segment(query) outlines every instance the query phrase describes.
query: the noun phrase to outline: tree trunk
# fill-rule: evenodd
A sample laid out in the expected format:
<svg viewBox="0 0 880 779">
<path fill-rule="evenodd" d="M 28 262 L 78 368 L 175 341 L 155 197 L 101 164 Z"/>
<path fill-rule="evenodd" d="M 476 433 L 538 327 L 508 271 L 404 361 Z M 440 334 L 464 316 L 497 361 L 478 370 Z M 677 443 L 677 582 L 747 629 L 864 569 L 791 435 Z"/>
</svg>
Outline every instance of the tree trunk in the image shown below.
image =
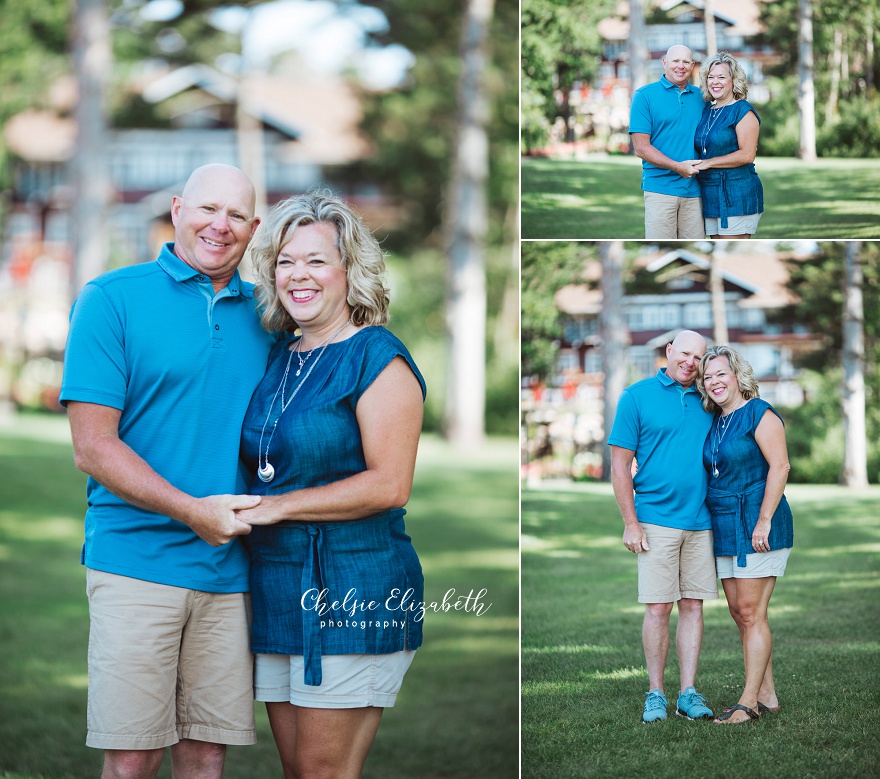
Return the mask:
<svg viewBox="0 0 880 779">
<path fill-rule="evenodd" d="M 71 278 L 71 296 L 76 297 L 84 284 L 106 270 L 109 257 L 109 243 L 107 220 L 110 187 L 105 160 L 107 125 L 105 106 L 106 80 L 111 68 L 111 54 L 108 18 L 104 0 L 77 0 L 72 41 L 74 63 L 78 87 L 78 98 L 75 110 L 77 140 L 72 164 L 73 194 L 72 222 L 73 230 L 73 272 Z"/>
<path fill-rule="evenodd" d="M 647 83 L 647 68 L 648 54 L 646 44 L 644 13 L 644 0 L 630 0 L 629 6 L 630 24 L 629 55 L 631 94 L 636 90 Z"/>
<path fill-rule="evenodd" d="M 722 272 L 722 260 L 727 252 L 727 241 L 719 240 L 715 242 L 710 263 L 710 289 L 713 318 L 713 338 L 716 344 L 729 344 L 729 337 L 726 319 L 726 313 Z"/>
<path fill-rule="evenodd" d="M 462 32 L 461 54 L 462 70 L 458 91 L 458 136 L 444 218 L 449 273 L 446 312 L 448 335 L 448 380 L 444 422 L 444 431 L 449 440 L 458 445 L 472 445 L 481 442 L 484 434 L 485 402 L 486 278 L 484 244 L 488 220 L 486 196 L 486 181 L 488 173 L 488 104 L 484 80 L 488 57 L 489 27 L 493 11 L 493 0 L 468 0 Z"/>
<path fill-rule="evenodd" d="M 864 357 L 864 319 L 862 291 L 861 241 L 847 242 L 845 253 L 845 293 L 843 329 L 843 355 L 844 377 L 842 405 L 845 453 L 842 482 L 846 486 L 860 488 L 867 486 L 866 397 L 863 371 Z"/>
<path fill-rule="evenodd" d="M 826 104 L 825 113 L 825 120 L 826 124 L 831 124 L 837 115 L 837 110 L 841 77 L 841 72 L 843 57 L 842 51 L 843 45 L 843 32 L 840 27 L 836 27 L 834 31 L 834 45 L 831 57 L 831 82 L 829 98 Z"/>
<path fill-rule="evenodd" d="M 599 252 L 602 271 L 601 281 L 602 295 L 602 307 L 599 318 L 600 336 L 602 346 L 604 411 L 603 418 L 605 439 L 610 434 L 619 398 L 626 385 L 626 349 L 630 342 L 629 332 L 623 310 L 623 299 L 624 295 L 623 276 L 624 253 L 622 240 L 599 243 Z M 604 481 L 611 481 L 611 456 L 610 447 L 602 446 L 602 477 Z"/>
<path fill-rule="evenodd" d="M 708 58 L 717 53 L 717 44 L 714 9 L 714 0 L 704 0 L 704 20 L 706 39 L 706 52 Z"/>
<path fill-rule="evenodd" d="M 874 33 L 874 16 L 873 9 L 869 7 L 867 10 L 865 33 L 866 39 L 865 70 L 866 94 L 870 94 L 873 88 L 874 74 Z"/>
<path fill-rule="evenodd" d="M 806 161 L 815 161 L 816 155 L 815 100 L 813 72 L 814 72 L 813 55 L 812 0 L 799 0 L 799 56 L 798 73 L 799 77 L 798 106 L 800 121 L 800 134 L 799 157 Z"/>
</svg>

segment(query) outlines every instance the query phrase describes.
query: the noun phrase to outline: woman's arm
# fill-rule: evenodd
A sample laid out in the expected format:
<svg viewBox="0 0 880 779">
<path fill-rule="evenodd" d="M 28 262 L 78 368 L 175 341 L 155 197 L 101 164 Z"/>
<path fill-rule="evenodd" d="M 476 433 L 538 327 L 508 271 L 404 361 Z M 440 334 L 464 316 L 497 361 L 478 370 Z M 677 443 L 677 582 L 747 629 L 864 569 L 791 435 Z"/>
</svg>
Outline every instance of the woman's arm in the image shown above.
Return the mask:
<svg viewBox="0 0 880 779">
<path fill-rule="evenodd" d="M 752 535 L 752 543 L 755 551 L 768 551 L 759 545 L 759 541 L 766 540 L 770 531 L 772 519 L 782 497 L 790 468 L 788 457 L 784 427 L 780 419 L 768 408 L 755 431 L 755 439 L 769 467 L 764 495 L 760 509 L 759 520 Z"/>
<path fill-rule="evenodd" d="M 331 521 L 361 519 L 386 510 L 403 507 L 410 496 L 423 412 L 423 401 L 420 383 L 403 357 L 395 357 L 358 400 L 356 412 L 366 464 L 366 471 L 323 486 L 303 489 L 277 496 L 265 496 L 256 508 L 239 512 L 237 518 L 252 525 L 266 525 L 285 520 L 314 521 Z"/>
<path fill-rule="evenodd" d="M 749 111 L 739 122 L 735 128 L 739 149 L 735 152 L 727 155 L 701 160 L 697 166 L 698 170 L 706 170 L 712 168 L 737 168 L 754 162 L 757 150 L 760 127 L 757 117 L 753 111 Z"/>
</svg>

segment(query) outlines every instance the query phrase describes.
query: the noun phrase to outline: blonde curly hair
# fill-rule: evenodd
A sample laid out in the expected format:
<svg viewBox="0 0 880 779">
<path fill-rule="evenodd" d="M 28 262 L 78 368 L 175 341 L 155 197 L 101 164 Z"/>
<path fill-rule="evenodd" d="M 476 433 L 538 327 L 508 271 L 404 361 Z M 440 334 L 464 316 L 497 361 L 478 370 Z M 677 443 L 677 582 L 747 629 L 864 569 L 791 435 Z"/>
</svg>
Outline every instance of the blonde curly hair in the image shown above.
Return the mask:
<svg viewBox="0 0 880 779">
<path fill-rule="evenodd" d="M 338 238 L 337 245 L 346 275 L 348 288 L 347 302 L 351 309 L 351 320 L 354 325 L 385 325 L 388 320 L 389 291 L 384 282 L 385 266 L 384 255 L 376 238 L 347 203 L 327 190 L 315 190 L 290 198 L 276 205 L 255 238 L 252 248 L 252 258 L 257 278 L 255 293 L 260 306 L 262 326 L 269 332 L 292 332 L 299 327 L 279 299 L 275 282 L 275 270 L 279 252 L 291 239 L 296 227 L 322 223 L 335 225 Z"/>
<path fill-rule="evenodd" d="M 733 96 L 735 100 L 746 99 L 748 92 L 748 86 L 745 72 L 732 55 L 726 51 L 720 51 L 706 60 L 700 68 L 701 90 L 704 101 L 711 103 L 714 99 L 709 92 L 707 83 L 709 71 L 717 64 L 727 64 L 733 84 Z"/>
</svg>

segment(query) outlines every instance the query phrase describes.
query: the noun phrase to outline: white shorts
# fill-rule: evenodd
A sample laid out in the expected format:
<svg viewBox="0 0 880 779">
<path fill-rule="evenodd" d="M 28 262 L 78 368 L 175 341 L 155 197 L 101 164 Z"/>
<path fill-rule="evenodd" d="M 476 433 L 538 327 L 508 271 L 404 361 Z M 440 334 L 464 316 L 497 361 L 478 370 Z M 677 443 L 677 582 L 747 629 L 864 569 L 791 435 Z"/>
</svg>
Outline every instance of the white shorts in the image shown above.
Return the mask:
<svg viewBox="0 0 880 779">
<path fill-rule="evenodd" d="M 716 569 L 717 577 L 721 579 L 730 578 L 751 578 L 780 577 L 784 575 L 788 558 L 791 552 L 791 548 L 785 548 L 762 553 L 756 553 L 746 554 L 746 567 L 736 567 L 736 556 L 716 557 Z"/>
<path fill-rule="evenodd" d="M 325 655 L 321 657 L 322 683 L 319 687 L 304 684 L 304 658 L 298 655 L 257 654 L 255 661 L 255 700 L 267 702 L 288 702 L 301 707 L 329 709 L 372 707 L 393 707 L 404 677 L 415 655 L 415 650 L 405 650 L 388 654 L 374 655 L 359 654 L 339 655 Z"/>
<path fill-rule="evenodd" d="M 706 236 L 719 235 L 755 235 L 762 214 L 751 214 L 753 215 L 733 216 L 728 216 L 728 227 L 724 228 L 719 227 L 721 220 L 717 218 L 704 218 Z"/>
</svg>

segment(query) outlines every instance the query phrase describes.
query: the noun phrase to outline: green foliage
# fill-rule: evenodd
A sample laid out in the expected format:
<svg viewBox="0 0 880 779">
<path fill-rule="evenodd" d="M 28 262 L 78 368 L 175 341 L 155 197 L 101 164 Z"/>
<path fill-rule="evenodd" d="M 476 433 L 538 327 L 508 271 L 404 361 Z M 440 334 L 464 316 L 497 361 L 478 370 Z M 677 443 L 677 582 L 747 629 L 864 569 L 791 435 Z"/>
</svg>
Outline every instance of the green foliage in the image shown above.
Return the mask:
<svg viewBox="0 0 880 779">
<path fill-rule="evenodd" d="M 797 84 L 795 78 L 771 78 L 768 83 L 773 99 L 757 107 L 761 122 L 758 151 L 759 157 L 796 157 L 799 151 L 800 135 L 800 123 L 797 102 Z"/>
<path fill-rule="evenodd" d="M 522 776 L 537 779 L 576 777 L 679 779 L 685 777 L 816 779 L 875 776 L 880 744 L 880 691 L 875 678 L 880 658 L 880 609 L 876 595 L 880 577 L 880 558 L 876 545 L 880 489 L 858 494 L 839 487 L 793 486 L 786 490 L 795 520 L 795 542 L 785 576 L 778 580 L 768 608 L 773 640 L 773 669 L 782 711 L 733 729 L 704 722 L 690 722 L 674 715 L 679 676 L 674 637 L 666 668 L 665 688 L 669 704 L 669 720 L 646 726 L 640 720 L 648 680 L 641 635 L 644 607 L 636 602 L 637 560 L 621 544 L 622 522 L 610 485 L 587 485 L 543 491 L 522 491 Z M 743 686 L 743 660 L 739 635 L 722 595 L 704 602 L 704 631 L 696 686 L 716 712 L 737 701 Z M 673 637 L 678 617 L 674 609 L 670 620 Z"/>
<path fill-rule="evenodd" d="M 441 223 L 455 137 L 457 108 L 457 86 L 461 69 L 459 43 L 464 3 L 445 0 L 389 0 L 365 4 L 379 6 L 387 15 L 391 29 L 386 36 L 411 50 L 417 58 L 405 87 L 388 93 L 365 95 L 363 128 L 376 145 L 373 157 L 353 173 L 357 180 L 380 181 L 383 189 L 403 201 L 404 211 L 400 223 L 388 238 L 388 248 L 407 251 L 424 247 L 438 248 L 442 245 Z M 490 168 L 486 187 L 489 206 L 489 244 L 498 244 L 512 239 L 511 212 L 516 208 L 518 176 L 517 137 L 518 127 L 516 79 L 510 78 L 516 67 L 517 35 L 517 9 L 514 3 L 500 2 L 496 4 L 490 32 L 490 60 L 485 77 L 489 100 L 488 124 Z"/>
<path fill-rule="evenodd" d="M 521 359 L 523 375 L 545 378 L 554 372 L 559 343 L 562 336 L 561 315 L 555 304 L 554 296 L 559 289 L 580 279 L 583 273 L 586 260 L 597 258 L 597 248 L 592 245 L 565 242 L 553 243 L 541 243 L 523 242 L 521 252 Z"/>
<path fill-rule="evenodd" d="M 880 156 L 880 97 L 857 97 L 842 101 L 839 105 L 839 118 L 835 121 L 819 128 L 817 139 L 817 152 L 820 156 L 863 158 Z"/>
<path fill-rule="evenodd" d="M 521 24 L 521 89 L 523 106 L 522 125 L 522 142 L 525 150 L 536 148 L 546 141 L 546 132 L 557 116 L 555 91 L 559 89 L 565 91 L 577 80 L 592 80 L 597 72 L 601 50 L 601 40 L 598 34 L 597 23 L 614 10 L 614 3 L 609 0 L 601 0 L 591 3 L 571 3 L 564 0 L 523 0 Z"/>
</svg>

